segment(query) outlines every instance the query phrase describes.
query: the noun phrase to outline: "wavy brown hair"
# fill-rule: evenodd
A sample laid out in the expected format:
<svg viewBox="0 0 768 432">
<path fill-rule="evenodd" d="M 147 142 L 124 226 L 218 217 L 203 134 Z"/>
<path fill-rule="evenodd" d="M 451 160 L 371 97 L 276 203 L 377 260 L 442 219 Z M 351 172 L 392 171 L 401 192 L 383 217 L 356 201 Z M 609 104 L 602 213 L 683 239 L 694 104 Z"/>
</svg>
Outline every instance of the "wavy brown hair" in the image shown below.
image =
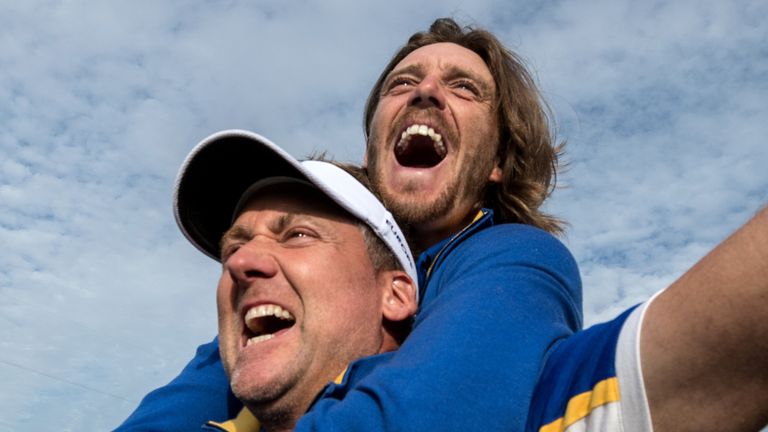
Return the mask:
<svg viewBox="0 0 768 432">
<path fill-rule="evenodd" d="M 439 18 L 432 24 L 427 32 L 418 32 L 412 35 L 406 44 L 395 54 L 377 80 L 367 100 L 364 115 L 365 135 L 369 136 L 371 122 L 381 96 L 382 87 L 389 74 L 397 64 L 413 51 L 424 46 L 444 42 L 453 43 L 477 53 L 488 67 L 496 83 L 495 110 L 498 116 L 500 142 L 498 148 L 498 157 L 504 177 L 499 184 L 489 183 L 486 190 L 483 206 L 493 208 L 497 222 L 514 222 L 532 225 L 556 234 L 563 233 L 563 221 L 540 210 L 540 206 L 553 190 L 556 182 L 556 172 L 563 145 L 554 145 L 555 138 L 550 124 L 551 112 L 541 95 L 533 78 L 520 57 L 508 49 L 492 34 L 486 30 L 469 27 L 461 27 L 451 18 Z"/>
</svg>

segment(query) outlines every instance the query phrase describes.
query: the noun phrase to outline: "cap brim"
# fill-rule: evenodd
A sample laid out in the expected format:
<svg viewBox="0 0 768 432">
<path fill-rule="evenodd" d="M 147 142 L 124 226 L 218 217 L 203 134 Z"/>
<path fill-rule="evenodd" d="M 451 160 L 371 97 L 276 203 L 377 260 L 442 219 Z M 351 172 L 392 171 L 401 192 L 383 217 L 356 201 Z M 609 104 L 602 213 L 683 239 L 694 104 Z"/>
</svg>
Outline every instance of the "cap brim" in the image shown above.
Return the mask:
<svg viewBox="0 0 768 432">
<path fill-rule="evenodd" d="M 174 197 L 174 210 L 177 223 L 186 237 L 202 252 L 214 259 L 219 260 L 219 241 L 224 232 L 230 227 L 234 210 L 242 194 L 254 183 L 261 179 L 275 176 L 294 177 L 306 180 L 298 161 L 269 140 L 257 134 L 242 130 L 226 130 L 207 137 L 193 149 L 181 167 L 177 178 Z"/>
<path fill-rule="evenodd" d="M 394 254 L 414 283 L 418 283 L 414 261 L 402 231 L 391 214 L 377 198 L 362 184 L 351 175 L 332 163 L 320 161 L 298 161 L 271 141 L 257 134 L 242 130 L 228 130 L 211 135 L 199 143 L 187 157 L 178 174 L 174 198 L 174 211 L 178 226 L 191 243 L 212 259 L 220 260 L 219 243 L 222 236 L 231 226 L 233 217 L 243 195 L 250 187 L 265 179 L 278 177 L 282 183 L 286 179 L 297 179 L 317 189 L 351 215 L 369 226 Z"/>
</svg>

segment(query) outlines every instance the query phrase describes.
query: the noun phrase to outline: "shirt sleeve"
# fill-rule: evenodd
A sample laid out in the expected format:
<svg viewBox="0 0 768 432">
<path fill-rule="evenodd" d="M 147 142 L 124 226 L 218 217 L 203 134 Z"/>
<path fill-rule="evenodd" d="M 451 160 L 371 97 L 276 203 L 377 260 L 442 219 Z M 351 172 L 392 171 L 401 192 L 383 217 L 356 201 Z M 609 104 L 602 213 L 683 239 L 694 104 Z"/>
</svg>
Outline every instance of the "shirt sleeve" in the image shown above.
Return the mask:
<svg viewBox="0 0 768 432">
<path fill-rule="evenodd" d="M 136 431 L 148 432 L 153 431 L 190 431 L 199 430 L 204 423 L 210 420 L 221 421 L 234 417 L 243 406 L 232 393 L 220 359 L 218 347 L 218 337 L 211 342 L 203 345 L 198 348 L 194 357 L 175 379 L 166 385 L 154 390 L 145 396 L 136 409 L 115 431 L 121 432 Z"/>
<path fill-rule="evenodd" d="M 358 381 L 347 383 L 350 387 L 341 399 L 332 397 L 338 392 L 325 392 L 296 426 L 296 431 L 328 431 L 523 430 L 533 390 L 549 348 L 557 341 L 570 335 L 581 327 L 581 286 L 577 267 L 569 251 L 551 235 L 529 226 L 506 224 L 482 230 L 461 243 L 448 253 L 428 282 L 426 299 L 416 319 L 413 332 L 398 351 L 388 356 Z"/>
</svg>

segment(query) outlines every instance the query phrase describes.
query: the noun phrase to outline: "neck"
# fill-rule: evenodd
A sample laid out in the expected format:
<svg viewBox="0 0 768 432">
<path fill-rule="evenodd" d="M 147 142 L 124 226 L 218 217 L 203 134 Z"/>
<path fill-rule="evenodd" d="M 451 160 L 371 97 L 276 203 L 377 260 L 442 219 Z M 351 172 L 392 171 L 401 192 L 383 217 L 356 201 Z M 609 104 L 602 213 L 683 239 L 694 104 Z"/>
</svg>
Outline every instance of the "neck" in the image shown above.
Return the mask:
<svg viewBox="0 0 768 432">
<path fill-rule="evenodd" d="M 472 223 L 477 215 L 478 209 L 473 209 L 462 218 L 452 221 L 431 221 L 421 224 L 411 226 L 411 241 L 414 256 L 418 256 L 423 251 L 443 240 L 456 234 Z"/>
</svg>

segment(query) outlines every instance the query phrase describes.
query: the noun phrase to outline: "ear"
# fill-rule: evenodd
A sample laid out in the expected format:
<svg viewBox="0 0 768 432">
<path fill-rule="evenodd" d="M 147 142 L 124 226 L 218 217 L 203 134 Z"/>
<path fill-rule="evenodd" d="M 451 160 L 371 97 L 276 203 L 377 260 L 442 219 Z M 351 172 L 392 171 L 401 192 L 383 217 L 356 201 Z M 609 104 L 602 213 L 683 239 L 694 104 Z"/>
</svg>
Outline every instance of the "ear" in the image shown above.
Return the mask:
<svg viewBox="0 0 768 432">
<path fill-rule="evenodd" d="M 502 181 L 503 176 L 503 172 L 500 166 L 498 159 L 497 159 L 493 168 L 488 178 L 489 181 L 495 183 L 501 183 Z"/>
<path fill-rule="evenodd" d="M 382 314 L 385 320 L 394 322 L 403 321 L 415 315 L 417 309 L 416 296 L 416 285 L 404 271 L 398 270 L 382 271 L 384 285 L 382 293 Z"/>
</svg>

